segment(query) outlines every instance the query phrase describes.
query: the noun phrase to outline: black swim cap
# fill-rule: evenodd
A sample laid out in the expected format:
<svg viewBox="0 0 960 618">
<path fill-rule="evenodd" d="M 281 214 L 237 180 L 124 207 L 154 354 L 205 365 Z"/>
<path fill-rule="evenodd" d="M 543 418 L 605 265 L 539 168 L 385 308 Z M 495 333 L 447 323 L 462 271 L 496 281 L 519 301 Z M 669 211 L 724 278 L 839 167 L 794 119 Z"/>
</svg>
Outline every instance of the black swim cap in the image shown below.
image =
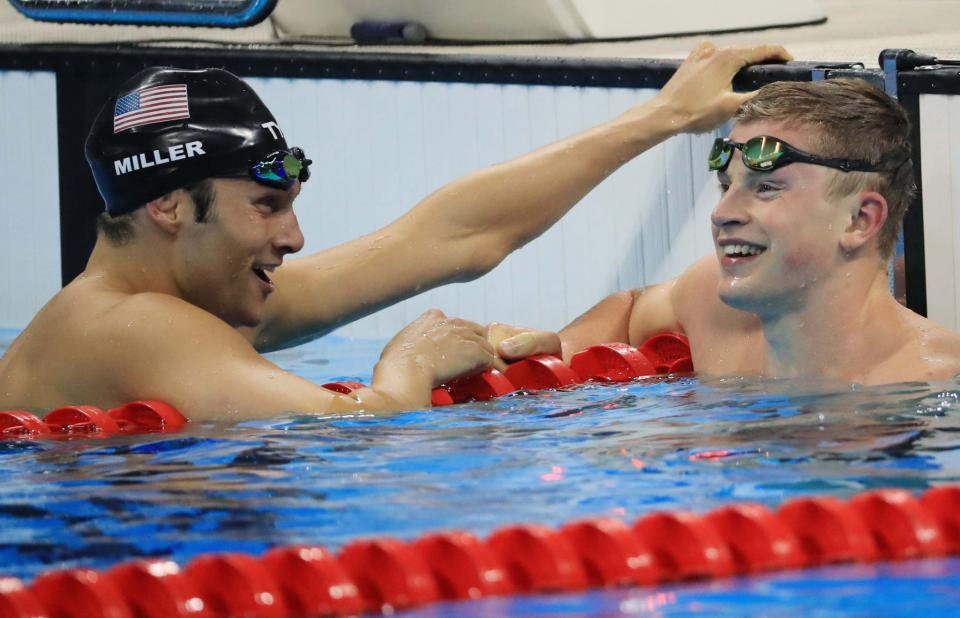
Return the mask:
<svg viewBox="0 0 960 618">
<path fill-rule="evenodd" d="M 108 210 L 113 215 L 128 213 L 150 201 L 177 189 L 209 177 L 235 175 L 267 155 L 287 148 L 286 141 L 273 116 L 252 89 L 235 75 L 220 69 L 189 70 L 156 67 L 143 70 L 122 85 L 117 95 L 108 100 L 97 116 L 85 144 L 85 154 Z"/>
</svg>

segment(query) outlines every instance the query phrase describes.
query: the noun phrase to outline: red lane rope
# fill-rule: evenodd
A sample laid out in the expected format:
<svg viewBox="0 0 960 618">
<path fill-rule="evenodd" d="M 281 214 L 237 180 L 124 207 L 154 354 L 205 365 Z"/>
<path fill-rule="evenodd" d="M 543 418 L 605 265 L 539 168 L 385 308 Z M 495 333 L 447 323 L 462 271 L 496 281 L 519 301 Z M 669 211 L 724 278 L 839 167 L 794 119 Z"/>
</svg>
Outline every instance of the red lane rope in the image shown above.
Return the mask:
<svg viewBox="0 0 960 618">
<path fill-rule="evenodd" d="M 688 339 L 680 333 L 661 333 L 651 338 L 638 349 L 623 343 L 611 343 L 592 346 L 572 356 L 569 366 L 556 356 L 543 354 L 532 356 L 510 364 L 504 373 L 493 369 L 434 388 L 432 395 L 432 406 L 441 406 L 474 401 L 484 401 L 520 390 L 529 391 L 561 388 L 589 381 L 618 382 L 642 377 L 674 373 L 688 373 L 693 371 Z M 324 383 L 323 387 L 342 393 L 347 393 L 366 386 L 362 383 L 344 381 Z"/>
<path fill-rule="evenodd" d="M 354 540 L 335 554 L 317 546 L 277 547 L 259 558 L 239 553 L 208 553 L 195 558 L 182 569 L 170 560 L 132 560 L 102 572 L 90 569 L 57 570 L 40 576 L 28 587 L 15 578 L 0 578 L 0 618 L 217 618 L 226 617 L 267 618 L 333 616 L 389 613 L 436 602 L 535 593 L 576 592 L 591 588 L 644 586 L 851 562 L 873 562 L 960 554 L 960 486 L 943 486 L 928 490 L 918 498 L 901 489 L 872 490 L 843 501 L 830 497 L 806 497 L 788 501 L 775 510 L 754 503 L 729 504 L 699 516 L 685 512 L 654 512 L 630 524 L 611 518 L 580 519 L 557 528 L 527 524 L 506 525 L 482 540 L 464 531 L 431 532 L 408 542 L 388 537 Z"/>
<path fill-rule="evenodd" d="M 102 438 L 118 434 L 141 433 L 164 433 L 180 431 L 188 421 L 178 410 L 163 402 L 146 400 L 132 402 L 106 411 L 94 406 L 67 406 L 50 411 L 42 419 L 29 412 L 21 410 L 0 411 L 0 439 L 13 439 L 34 438 L 49 439 Z"/>
</svg>

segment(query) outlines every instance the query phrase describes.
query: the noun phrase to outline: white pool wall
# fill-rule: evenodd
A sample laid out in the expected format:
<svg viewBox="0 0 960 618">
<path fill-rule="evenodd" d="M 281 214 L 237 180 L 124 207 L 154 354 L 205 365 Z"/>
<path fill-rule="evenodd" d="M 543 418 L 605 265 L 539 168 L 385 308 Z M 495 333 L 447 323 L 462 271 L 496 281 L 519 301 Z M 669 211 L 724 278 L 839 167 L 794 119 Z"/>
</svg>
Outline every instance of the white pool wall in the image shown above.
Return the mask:
<svg viewBox="0 0 960 618">
<path fill-rule="evenodd" d="M 960 240 L 960 146 L 960 95 L 920 95 L 921 157 L 923 199 L 926 288 L 928 317 L 941 324 L 955 330 L 960 330 Z"/>
<path fill-rule="evenodd" d="M 0 210 L 3 214 L 0 226 L 0 327 L 23 328 L 40 307 L 61 287 L 61 274 L 59 210 L 58 146 L 55 73 L 49 72 L 0 71 L 0 133 L 4 144 L 0 151 Z"/>
</svg>

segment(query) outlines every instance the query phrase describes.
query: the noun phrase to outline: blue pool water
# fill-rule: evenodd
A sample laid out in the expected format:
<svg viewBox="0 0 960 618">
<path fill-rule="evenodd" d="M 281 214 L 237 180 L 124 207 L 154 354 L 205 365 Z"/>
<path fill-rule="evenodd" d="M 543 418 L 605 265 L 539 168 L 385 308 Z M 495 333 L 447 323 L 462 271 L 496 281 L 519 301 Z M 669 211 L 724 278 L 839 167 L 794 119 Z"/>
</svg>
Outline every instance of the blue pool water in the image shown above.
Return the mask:
<svg viewBox="0 0 960 618">
<path fill-rule="evenodd" d="M 584 516 L 613 515 L 631 521 L 649 511 L 672 509 L 704 511 L 732 502 L 750 501 L 775 506 L 792 497 L 815 494 L 845 498 L 870 488 L 899 487 L 918 492 L 933 485 L 960 482 L 960 383 L 908 383 L 870 388 L 833 384 L 731 379 L 707 381 L 684 378 L 576 388 L 570 391 L 507 397 L 491 402 L 404 413 L 389 418 L 302 416 L 226 424 L 204 423 L 172 436 L 132 436 L 68 442 L 0 441 L 0 563 L 3 573 L 29 579 L 54 568 L 84 565 L 100 569 L 137 556 L 171 556 L 181 563 L 209 551 L 242 551 L 258 554 L 277 544 L 314 543 L 334 548 L 357 537 L 387 535 L 408 539 L 436 529 L 465 529 L 482 536 L 507 523 L 534 522 L 556 525 Z M 737 615 L 790 616 L 956 614 L 960 605 L 960 559 L 945 559 L 870 566 L 851 565 L 759 577 L 641 589 L 443 604 L 409 612 L 410 616 L 506 616 Z M 353 342 L 332 337 L 270 356 L 279 365 L 318 382 L 344 378 L 367 380 L 383 342 Z M 704 459 L 697 454 L 728 450 L 726 457 Z M 16 333 L 0 332 L 0 349 Z"/>
</svg>

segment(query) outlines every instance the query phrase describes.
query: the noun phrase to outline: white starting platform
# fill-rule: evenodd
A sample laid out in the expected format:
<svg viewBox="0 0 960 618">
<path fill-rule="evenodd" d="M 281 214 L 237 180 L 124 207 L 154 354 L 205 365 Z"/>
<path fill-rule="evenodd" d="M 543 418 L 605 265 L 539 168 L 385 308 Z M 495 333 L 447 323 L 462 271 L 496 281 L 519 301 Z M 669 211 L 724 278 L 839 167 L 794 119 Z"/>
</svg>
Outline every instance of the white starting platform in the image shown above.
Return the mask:
<svg viewBox="0 0 960 618">
<path fill-rule="evenodd" d="M 414 22 L 425 26 L 429 38 L 440 40 L 491 41 L 601 40 L 643 38 L 671 35 L 726 32 L 820 23 L 827 17 L 815 0 L 770 1 L 766 0 L 742 0 L 721 3 L 706 0 L 282 0 L 274 11 L 273 20 L 279 31 L 289 36 L 349 37 L 353 24 L 366 21 L 389 22 Z"/>
</svg>

